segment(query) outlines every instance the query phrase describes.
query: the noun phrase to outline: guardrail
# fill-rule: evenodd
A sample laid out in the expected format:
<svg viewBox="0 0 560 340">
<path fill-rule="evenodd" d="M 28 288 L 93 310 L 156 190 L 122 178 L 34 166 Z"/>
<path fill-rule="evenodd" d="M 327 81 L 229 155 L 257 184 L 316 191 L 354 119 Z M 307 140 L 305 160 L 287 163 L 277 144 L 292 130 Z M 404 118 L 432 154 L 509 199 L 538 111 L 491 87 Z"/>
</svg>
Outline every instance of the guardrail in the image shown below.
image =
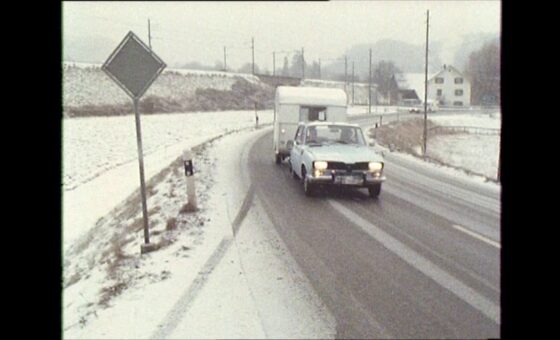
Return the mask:
<svg viewBox="0 0 560 340">
<path fill-rule="evenodd" d="M 463 132 L 484 135 L 500 135 L 501 131 L 500 129 L 491 128 L 487 128 L 468 126 L 435 126 L 428 129 L 428 131 L 433 133 L 442 132 L 446 132 L 450 131 L 455 132 Z"/>
</svg>

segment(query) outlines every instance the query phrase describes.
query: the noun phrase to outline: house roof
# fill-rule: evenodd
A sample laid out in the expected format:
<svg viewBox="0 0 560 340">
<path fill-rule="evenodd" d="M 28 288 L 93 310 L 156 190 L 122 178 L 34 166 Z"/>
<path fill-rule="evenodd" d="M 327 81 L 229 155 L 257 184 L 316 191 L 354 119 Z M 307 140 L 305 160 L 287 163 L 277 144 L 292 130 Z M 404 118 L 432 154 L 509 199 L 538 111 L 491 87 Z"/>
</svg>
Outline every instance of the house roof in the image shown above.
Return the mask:
<svg viewBox="0 0 560 340">
<path fill-rule="evenodd" d="M 398 75 L 395 79 L 400 90 L 411 90 L 415 91 L 419 99 L 423 100 L 424 96 L 425 78 L 425 73 L 404 73 Z M 428 82 L 436 74 L 428 74 Z"/>
<path fill-rule="evenodd" d="M 415 90 L 409 89 L 404 89 L 399 91 L 402 96 L 402 99 L 419 99 Z"/>
<path fill-rule="evenodd" d="M 446 71 L 450 69 L 454 71 L 460 75 L 464 77 L 462 73 L 456 68 L 451 65 L 444 65 L 442 69 L 432 76 L 433 77 L 437 76 Z M 430 77 L 429 79 L 431 79 Z"/>
</svg>

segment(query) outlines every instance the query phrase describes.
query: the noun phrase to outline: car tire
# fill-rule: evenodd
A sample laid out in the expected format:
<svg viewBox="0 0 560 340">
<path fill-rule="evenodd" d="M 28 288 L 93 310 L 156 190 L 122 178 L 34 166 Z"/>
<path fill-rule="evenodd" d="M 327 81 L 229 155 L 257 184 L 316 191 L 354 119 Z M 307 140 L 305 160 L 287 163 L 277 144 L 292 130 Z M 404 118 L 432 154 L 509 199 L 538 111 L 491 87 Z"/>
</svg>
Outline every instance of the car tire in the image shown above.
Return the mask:
<svg viewBox="0 0 560 340">
<path fill-rule="evenodd" d="M 369 196 L 372 198 L 376 198 L 379 196 L 381 189 L 381 184 L 378 184 L 368 187 Z"/>
<path fill-rule="evenodd" d="M 302 168 L 302 179 L 304 191 L 305 195 L 309 197 L 310 196 L 312 196 L 314 191 L 314 187 L 309 181 L 307 178 L 305 168 Z"/>
<path fill-rule="evenodd" d="M 299 178 L 296 173 L 293 169 L 291 162 L 292 161 L 288 161 L 289 165 L 289 171 L 295 181 L 296 180 Z"/>
</svg>

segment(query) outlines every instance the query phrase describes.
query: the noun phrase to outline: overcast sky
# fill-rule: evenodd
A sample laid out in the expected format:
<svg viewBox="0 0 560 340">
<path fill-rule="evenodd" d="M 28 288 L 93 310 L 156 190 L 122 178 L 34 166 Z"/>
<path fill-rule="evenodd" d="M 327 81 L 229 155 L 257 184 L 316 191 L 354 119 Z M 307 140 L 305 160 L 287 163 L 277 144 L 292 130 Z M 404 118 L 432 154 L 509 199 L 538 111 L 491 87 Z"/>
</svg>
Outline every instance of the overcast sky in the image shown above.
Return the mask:
<svg viewBox="0 0 560 340">
<path fill-rule="evenodd" d="M 223 47 L 227 47 L 227 66 L 237 68 L 251 60 L 251 37 L 255 42 L 255 61 L 263 69 L 272 70 L 272 51 L 300 50 L 304 47 L 306 61 L 339 57 L 354 44 L 372 44 L 381 39 L 393 39 L 424 46 L 426 30 L 426 10 L 430 10 L 430 41 L 440 41 L 449 47 L 449 57 L 453 52 L 450 48 L 459 44 L 463 35 L 471 33 L 499 33 L 501 28 L 501 1 L 356 1 L 309 2 L 152 2 L 63 2 L 62 30 L 64 55 L 78 55 L 76 49 L 95 48 L 91 55 L 99 62 L 103 62 L 127 33 L 132 30 L 148 45 L 148 18 L 151 24 L 152 48 L 170 67 L 194 60 L 212 66 L 224 58 Z"/>
</svg>

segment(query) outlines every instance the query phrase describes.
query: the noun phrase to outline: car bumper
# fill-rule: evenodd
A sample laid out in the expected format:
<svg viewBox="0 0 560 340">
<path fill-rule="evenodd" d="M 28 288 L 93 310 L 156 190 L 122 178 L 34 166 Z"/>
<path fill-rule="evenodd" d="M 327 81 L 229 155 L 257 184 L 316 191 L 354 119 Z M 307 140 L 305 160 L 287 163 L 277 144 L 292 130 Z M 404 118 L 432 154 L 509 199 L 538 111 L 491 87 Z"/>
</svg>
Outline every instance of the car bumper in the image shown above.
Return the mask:
<svg viewBox="0 0 560 340">
<path fill-rule="evenodd" d="M 306 175 L 309 183 L 314 184 L 326 185 L 343 186 L 366 187 L 382 183 L 387 179 L 383 174 L 376 176 L 370 173 L 363 173 L 352 173 L 351 175 L 333 174 L 327 174 L 316 176 L 310 174 Z"/>
</svg>

